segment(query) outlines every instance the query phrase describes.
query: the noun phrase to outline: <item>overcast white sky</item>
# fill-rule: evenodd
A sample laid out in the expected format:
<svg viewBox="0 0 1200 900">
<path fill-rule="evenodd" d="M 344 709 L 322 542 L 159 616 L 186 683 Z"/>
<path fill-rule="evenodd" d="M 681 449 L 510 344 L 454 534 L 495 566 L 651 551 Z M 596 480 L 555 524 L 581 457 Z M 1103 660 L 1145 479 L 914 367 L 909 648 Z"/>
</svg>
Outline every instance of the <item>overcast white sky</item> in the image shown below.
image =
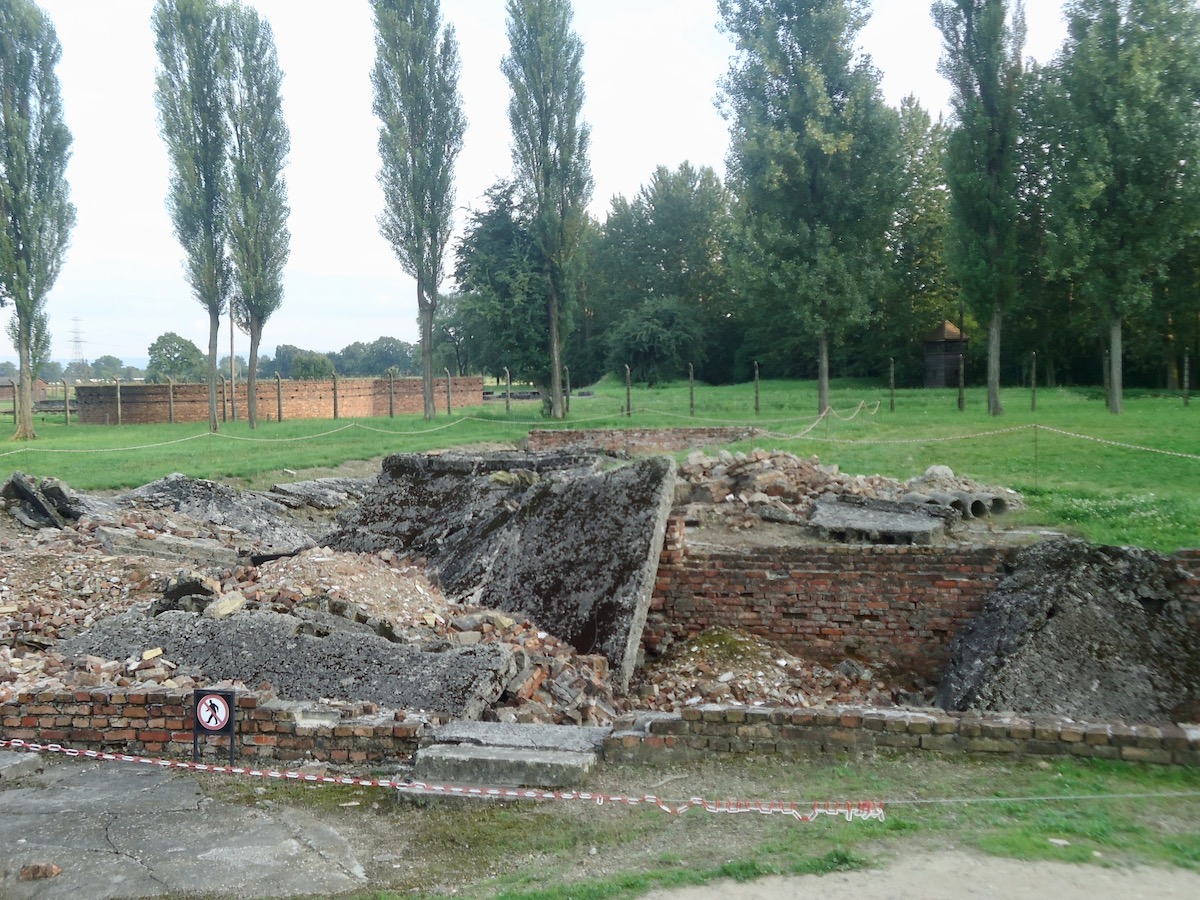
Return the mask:
<svg viewBox="0 0 1200 900">
<path fill-rule="evenodd" d="M 78 218 L 63 271 L 48 301 L 54 358 L 67 364 L 78 348 L 87 361 L 112 354 L 128 364 L 144 365 L 149 344 L 171 330 L 206 347 L 207 314 L 189 293 L 164 201 L 169 173 L 153 101 L 155 58 L 149 21 L 154 0 L 38 0 L 56 26 L 63 53 L 59 70 L 68 125 L 75 138 L 68 175 Z M 288 167 L 292 239 L 283 306 L 265 326 L 263 352 L 284 343 L 325 352 L 386 335 L 412 342 L 417 340 L 415 287 L 378 233 L 377 123 L 372 114 L 369 76 L 374 56 L 372 18 L 366 0 L 249 0 L 272 23 L 284 76 L 284 104 L 293 147 Z M 715 105 L 718 78 L 727 70 L 731 44 L 717 29 L 717 0 L 575 0 L 575 28 L 585 43 L 586 119 L 592 127 L 593 214 L 603 219 L 615 195 L 633 196 L 659 163 L 673 168 L 685 160 L 723 172 L 728 133 Z M 498 67 L 506 49 L 504 0 L 443 0 L 443 16 L 457 31 L 463 63 L 462 91 L 469 125 L 457 170 L 458 227 L 489 185 L 511 173 L 506 86 Z M 875 0 L 873 19 L 862 34 L 863 48 L 884 73 L 884 93 L 893 105 L 910 92 L 935 113 L 945 107 L 948 88 L 935 69 L 941 45 L 929 15 L 930 0 Z M 1064 36 L 1060 0 L 1029 0 L 1027 54 L 1045 62 L 1056 52 Z M 16 362 L 16 353 L 4 338 L 0 359 Z M 229 351 L 228 322 L 219 337 L 222 356 Z M 237 354 L 248 354 L 248 337 L 236 336 Z"/>
</svg>

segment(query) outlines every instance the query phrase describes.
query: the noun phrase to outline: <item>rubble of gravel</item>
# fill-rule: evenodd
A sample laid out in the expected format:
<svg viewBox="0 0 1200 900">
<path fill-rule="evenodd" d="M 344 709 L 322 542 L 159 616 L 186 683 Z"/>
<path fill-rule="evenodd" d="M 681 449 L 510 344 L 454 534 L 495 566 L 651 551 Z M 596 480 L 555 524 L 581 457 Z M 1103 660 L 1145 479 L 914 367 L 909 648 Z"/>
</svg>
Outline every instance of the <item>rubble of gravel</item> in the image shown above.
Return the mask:
<svg viewBox="0 0 1200 900">
<path fill-rule="evenodd" d="M 767 640 L 717 626 L 689 639 L 674 643 L 668 651 L 642 668 L 631 686 L 629 707 L 673 713 L 702 703 L 741 704 L 750 706 L 817 707 L 832 705 L 865 705 L 884 707 L 899 705 L 925 705 L 932 693 L 930 686 L 920 684 L 908 691 L 893 683 L 883 671 L 877 673 L 859 661 L 848 659 L 831 668 L 804 660 Z"/>
<path fill-rule="evenodd" d="M 757 449 L 747 452 L 721 451 L 712 457 L 700 451 L 690 454 L 680 467 L 676 503 L 687 511 L 689 518 L 701 525 L 736 530 L 753 528 L 765 521 L 801 525 L 805 524 L 819 500 L 841 497 L 853 497 L 898 502 L 909 494 L 966 492 L 973 495 L 1003 497 L 1009 509 L 1020 509 L 1023 505 L 1020 495 L 1008 489 L 979 483 L 944 466 L 933 466 L 922 475 L 904 482 L 880 475 L 848 475 L 835 464 L 822 464 L 817 456 L 805 458 L 786 452 Z"/>
<path fill-rule="evenodd" d="M 1130 722 L 1194 722 L 1200 714 L 1200 635 L 1180 589 L 1188 577 L 1175 563 L 1160 553 L 1133 547 L 1096 547 L 1075 539 L 1043 541 L 1022 551 L 1014 563 L 1014 573 L 1002 582 L 981 611 L 950 643 L 951 661 L 938 688 L 936 704 L 947 709 L 1051 713 L 1083 718 L 1120 719 Z"/>
</svg>

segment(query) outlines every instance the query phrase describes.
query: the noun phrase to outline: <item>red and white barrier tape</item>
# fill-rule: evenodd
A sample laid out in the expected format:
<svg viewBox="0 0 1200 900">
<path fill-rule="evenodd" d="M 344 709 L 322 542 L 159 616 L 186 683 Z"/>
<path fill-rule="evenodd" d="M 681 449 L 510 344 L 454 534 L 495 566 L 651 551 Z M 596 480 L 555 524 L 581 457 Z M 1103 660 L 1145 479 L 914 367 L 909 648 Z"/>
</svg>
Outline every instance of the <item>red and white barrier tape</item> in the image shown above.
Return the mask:
<svg viewBox="0 0 1200 900">
<path fill-rule="evenodd" d="M 802 822 L 811 822 L 822 816 L 839 817 L 847 820 L 885 820 L 885 805 L 880 801 L 849 802 L 815 802 L 809 805 L 783 801 L 751 800 L 707 800 L 699 797 L 681 801 L 668 801 L 654 795 L 633 796 L 613 795 L 587 791 L 550 791 L 528 788 L 504 788 L 358 778 L 346 776 L 323 776 L 292 771 L 206 764 L 99 751 L 68 748 L 53 743 L 45 745 L 28 741 L 0 739 L 0 749 L 9 748 L 31 752 L 59 753 L 68 756 L 108 761 L 131 762 L 165 768 L 326 784 L 388 788 L 407 794 L 454 797 L 495 798 L 543 801 L 580 801 L 603 805 L 653 806 L 671 815 L 680 815 L 695 807 L 711 813 L 785 815 Z"/>
</svg>

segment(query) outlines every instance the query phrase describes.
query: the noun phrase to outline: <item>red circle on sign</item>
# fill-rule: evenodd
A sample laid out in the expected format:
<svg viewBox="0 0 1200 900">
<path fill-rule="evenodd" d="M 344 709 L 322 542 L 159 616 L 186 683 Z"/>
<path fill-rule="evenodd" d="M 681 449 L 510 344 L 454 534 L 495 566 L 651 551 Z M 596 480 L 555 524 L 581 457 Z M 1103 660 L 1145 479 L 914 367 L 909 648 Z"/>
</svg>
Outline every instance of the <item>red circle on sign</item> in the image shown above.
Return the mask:
<svg viewBox="0 0 1200 900">
<path fill-rule="evenodd" d="M 229 704 L 225 697 L 218 694 L 209 694 L 202 697 L 196 707 L 196 719 L 203 728 L 213 731 L 223 730 L 229 722 L 230 712 Z"/>
</svg>

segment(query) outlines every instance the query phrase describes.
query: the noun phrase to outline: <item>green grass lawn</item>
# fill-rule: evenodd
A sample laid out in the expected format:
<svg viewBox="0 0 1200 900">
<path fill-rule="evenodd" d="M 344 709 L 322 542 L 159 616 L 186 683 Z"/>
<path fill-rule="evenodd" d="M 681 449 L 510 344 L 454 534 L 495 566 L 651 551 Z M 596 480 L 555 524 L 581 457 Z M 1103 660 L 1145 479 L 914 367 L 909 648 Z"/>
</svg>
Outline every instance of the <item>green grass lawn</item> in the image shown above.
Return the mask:
<svg viewBox="0 0 1200 900">
<path fill-rule="evenodd" d="M 818 418 L 815 382 L 767 381 L 760 385 L 757 414 L 753 384 L 718 387 L 697 384 L 692 416 L 687 382 L 632 389 L 632 415 L 625 416 L 625 385 L 608 378 L 593 388 L 593 396 L 572 398 L 571 415 L 564 425 L 542 418 L 538 402 L 515 402 L 507 415 L 502 403 L 458 409 L 429 423 L 417 416 L 360 420 L 304 420 L 264 423 L 252 433 L 243 422 L 223 423 L 220 435 L 209 435 L 204 424 L 140 426 L 64 426 L 60 418 L 37 421 L 39 439 L 0 447 L 0 474 L 18 470 L 34 475 L 53 475 L 82 490 L 125 489 L 174 472 L 256 486 L 285 476 L 280 472 L 328 469 L 345 460 L 365 460 L 396 452 L 422 451 L 454 446 L 518 442 L 534 427 L 637 428 L 752 425 L 764 432 L 729 449 L 773 448 L 813 457 L 853 474 L 881 474 L 902 479 L 921 474 L 929 465 L 942 464 L 982 482 L 1004 485 L 1024 493 L 1030 507 L 1017 521 L 1057 527 L 1099 543 L 1140 545 L 1164 551 L 1200 546 L 1200 401 L 1185 407 L 1179 397 L 1129 392 L 1123 415 L 1110 415 L 1096 389 L 1040 389 L 1035 413 L 1028 390 L 1003 391 L 1004 416 L 988 417 L 983 388 L 967 390 L 965 410 L 958 410 L 956 390 L 897 390 L 893 412 L 887 390 L 871 382 L 834 381 L 831 399 L 835 415 Z"/>
</svg>

